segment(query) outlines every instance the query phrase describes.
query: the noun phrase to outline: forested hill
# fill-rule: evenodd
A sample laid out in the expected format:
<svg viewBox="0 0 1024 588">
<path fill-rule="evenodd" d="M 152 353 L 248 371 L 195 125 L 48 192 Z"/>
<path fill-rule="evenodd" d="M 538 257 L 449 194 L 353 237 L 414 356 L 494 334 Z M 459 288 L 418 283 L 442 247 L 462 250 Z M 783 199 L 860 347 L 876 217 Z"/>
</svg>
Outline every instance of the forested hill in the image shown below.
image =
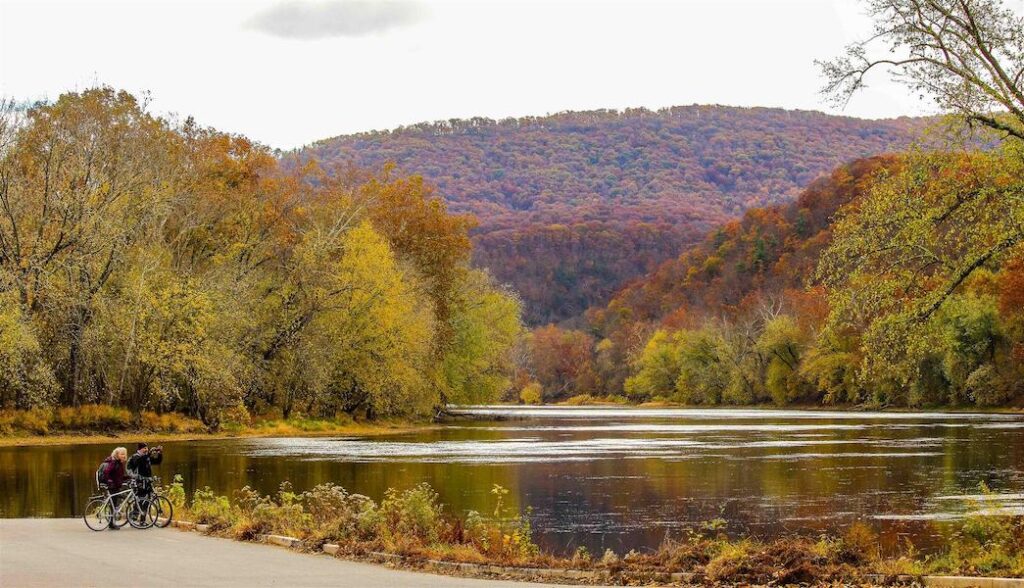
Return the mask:
<svg viewBox="0 0 1024 588">
<path fill-rule="evenodd" d="M 676 258 L 664 262 L 653 272 L 635 280 L 614 295 L 606 308 L 594 308 L 587 314 L 594 324 L 618 327 L 624 322 L 688 321 L 694 317 L 731 316 L 744 312 L 746 306 L 756 305 L 767 294 L 779 294 L 788 289 L 799 291 L 814 283 L 819 256 L 830 241 L 834 216 L 841 207 L 864 195 L 881 170 L 896 168 L 898 156 L 889 155 L 855 160 L 814 181 L 793 201 L 787 204 L 749 209 L 741 218 L 727 223 L 711 231 L 702 242 L 689 248 Z"/>
<path fill-rule="evenodd" d="M 326 164 L 375 168 L 390 160 L 401 174 L 420 174 L 436 185 L 454 212 L 476 214 L 480 224 L 474 233 L 476 261 L 516 288 L 524 298 L 528 321 L 538 323 L 567 318 L 605 301 L 627 280 L 648 272 L 717 225 L 739 215 L 747 208 L 788 201 L 818 176 L 844 162 L 860 157 L 904 149 L 922 124 L 919 119 L 863 120 L 806 111 L 712 106 L 686 106 L 661 110 L 591 111 L 496 121 L 478 118 L 422 124 L 396 130 L 330 138 L 304 149 L 299 156 L 314 156 Z"/>
<path fill-rule="evenodd" d="M 856 160 L 811 183 L 792 203 L 755 208 L 710 232 L 704 240 L 618 292 L 607 306 L 588 310 L 585 330 L 573 330 L 551 325 L 535 329 L 529 342 L 533 381 L 521 383 L 520 398 L 559 402 L 576 395 L 625 396 L 635 402 L 665 399 L 687 404 L 865 404 L 877 406 L 1024 406 L 1024 253 L 1019 238 L 1004 252 L 991 253 L 995 235 L 1019 235 L 1024 205 L 1008 195 L 1021 191 L 1024 165 L 1019 145 L 1008 144 L 990 151 L 911 152 Z M 986 254 L 970 279 L 961 278 L 965 260 L 976 259 Z"/>
</svg>

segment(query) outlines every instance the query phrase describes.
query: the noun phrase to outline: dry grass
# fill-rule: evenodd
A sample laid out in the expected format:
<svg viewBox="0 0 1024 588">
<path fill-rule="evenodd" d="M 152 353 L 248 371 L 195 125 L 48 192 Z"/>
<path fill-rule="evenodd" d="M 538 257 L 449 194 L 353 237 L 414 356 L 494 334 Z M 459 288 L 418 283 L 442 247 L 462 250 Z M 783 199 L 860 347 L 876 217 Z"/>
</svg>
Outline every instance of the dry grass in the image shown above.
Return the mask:
<svg viewBox="0 0 1024 588">
<path fill-rule="evenodd" d="M 127 409 L 106 405 L 96 404 L 54 409 L 8 410 L 0 411 L 0 441 L 17 441 L 28 444 L 34 439 L 69 436 L 91 436 L 113 438 L 119 434 L 131 432 L 162 433 L 192 433 L 205 431 L 206 427 L 200 421 L 175 413 L 159 414 L 147 411 L 137 416 Z"/>
<path fill-rule="evenodd" d="M 200 421 L 178 413 L 158 413 L 147 410 L 136 416 L 127 409 L 106 405 L 86 405 L 76 408 L 17 410 L 0 410 L 0 446 L 23 446 L 80 443 L 106 443 L 143 433 L 154 442 L 211 438 L 337 435 L 371 436 L 430 429 L 430 424 L 386 421 L 368 423 L 355 421 L 346 417 L 331 419 L 312 419 L 297 417 L 289 419 L 256 417 L 246 424 L 226 423 L 220 430 L 212 432 Z"/>
<path fill-rule="evenodd" d="M 595 396 L 588 394 L 579 394 L 558 403 L 559 405 L 572 406 L 607 405 L 628 405 L 626 397 L 609 395 L 607 396 Z"/>
</svg>

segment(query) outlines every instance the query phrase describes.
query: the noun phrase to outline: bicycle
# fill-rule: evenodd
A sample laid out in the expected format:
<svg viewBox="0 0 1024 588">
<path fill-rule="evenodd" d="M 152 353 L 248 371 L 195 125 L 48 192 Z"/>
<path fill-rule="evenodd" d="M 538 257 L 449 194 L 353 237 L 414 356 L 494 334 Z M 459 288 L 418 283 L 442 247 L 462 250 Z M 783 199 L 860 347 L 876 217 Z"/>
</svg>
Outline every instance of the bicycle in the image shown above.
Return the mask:
<svg viewBox="0 0 1024 588">
<path fill-rule="evenodd" d="M 142 511 L 146 514 L 152 514 L 153 520 L 150 526 L 155 526 L 158 528 L 164 528 L 170 525 L 173 518 L 173 505 L 167 496 L 162 493 L 161 479 L 155 476 L 150 478 L 140 478 L 143 488 L 147 490 L 139 499 L 145 502 L 150 502 L 156 506 L 155 512 L 148 509 Z"/>
<path fill-rule="evenodd" d="M 102 531 L 109 527 L 122 528 L 126 523 L 137 529 L 145 529 L 153 526 L 159 519 L 157 501 L 147 500 L 140 500 L 136 491 L 139 485 L 135 480 L 130 480 L 126 489 L 113 493 L 107 492 L 91 496 L 84 510 L 83 519 L 88 528 L 94 531 Z"/>
</svg>

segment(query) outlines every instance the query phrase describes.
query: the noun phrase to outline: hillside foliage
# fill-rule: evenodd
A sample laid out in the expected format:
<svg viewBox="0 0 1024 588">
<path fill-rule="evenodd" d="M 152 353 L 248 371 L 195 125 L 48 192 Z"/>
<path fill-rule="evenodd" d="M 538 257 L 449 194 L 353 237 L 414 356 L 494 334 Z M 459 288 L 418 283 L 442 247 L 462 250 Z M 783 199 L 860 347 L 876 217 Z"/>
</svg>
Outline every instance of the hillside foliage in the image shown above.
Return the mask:
<svg viewBox="0 0 1024 588">
<path fill-rule="evenodd" d="M 620 395 L 637 402 L 662 399 L 688 404 L 859 404 L 875 406 L 988 406 L 1014 404 L 1024 401 L 1024 305 L 1024 249 L 1024 158 L 1017 143 L 1009 142 L 990 152 L 919 152 L 858 160 L 813 183 L 794 203 L 752 210 L 709 234 L 705 241 L 618 293 L 606 307 L 591 309 L 583 331 L 550 326 L 534 331 L 530 341 L 533 363 L 528 373 L 546 399 L 559 400 L 577 394 Z"/>
<path fill-rule="evenodd" d="M 329 169 L 375 168 L 392 161 L 401 173 L 422 175 L 436 186 L 454 213 L 473 213 L 480 223 L 473 233 L 476 261 L 523 295 L 528 321 L 536 324 L 574 317 L 592 305 L 605 303 L 626 281 L 647 273 L 686 245 L 698 242 L 705 232 L 750 208 L 791 201 L 803 187 L 838 164 L 861 157 L 906 149 L 925 122 L 913 119 L 872 121 L 781 109 L 686 106 L 653 111 L 642 109 L 589 111 L 496 121 L 479 118 L 422 124 L 389 131 L 338 137 L 319 142 L 300 152 L 294 160 L 316 159 Z"/>
</svg>

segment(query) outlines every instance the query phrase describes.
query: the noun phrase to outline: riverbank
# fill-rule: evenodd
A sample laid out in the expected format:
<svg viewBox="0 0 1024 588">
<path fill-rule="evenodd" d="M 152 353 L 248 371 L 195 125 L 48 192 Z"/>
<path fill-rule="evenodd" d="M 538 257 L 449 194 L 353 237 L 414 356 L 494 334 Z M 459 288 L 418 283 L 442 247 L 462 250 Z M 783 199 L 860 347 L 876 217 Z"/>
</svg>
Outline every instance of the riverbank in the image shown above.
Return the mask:
<svg viewBox="0 0 1024 588">
<path fill-rule="evenodd" d="M 302 436 L 374 436 L 421 431 L 433 428 L 434 424 L 424 421 L 357 421 L 347 417 L 328 419 L 257 417 L 249 418 L 244 422 L 227 422 L 213 432 L 200 421 L 175 413 L 158 414 L 146 411 L 137 416 L 124 409 L 102 405 L 89 405 L 76 408 L 63 408 L 51 411 L 0 411 L 0 447 L 81 444 L 121 444 L 143 440 L 152 443 L 232 438 Z"/>
<path fill-rule="evenodd" d="M 882 548 L 877 534 L 867 522 L 854 522 L 839 534 L 811 536 L 792 536 L 769 540 L 725 535 L 723 520 L 708 521 L 664 542 L 654 552 L 590 553 L 581 548 L 567 558 L 543 552 L 532 540 L 529 519 L 503 505 L 507 491 L 496 485 L 492 491 L 495 503 L 493 516 L 472 512 L 462 517 L 448 512 L 432 488 L 424 483 L 404 491 L 388 490 L 380 503 L 328 483 L 296 495 L 286 483 L 276 497 L 261 496 L 245 489 L 230 499 L 202 489 L 189 502 L 179 482 L 167 492 L 177 506 L 176 516 L 203 533 L 247 541 L 280 535 L 280 544 L 357 559 L 392 559 L 404 565 L 443 568 L 446 562 L 452 570 L 491 572 L 495 568 L 534 570 L 538 578 L 636 585 L 685 577 L 684 583 L 701 585 L 770 584 L 834 585 L 915 582 L 921 577 L 935 575 L 1024 578 L 1024 517 L 969 516 L 960 521 L 941 549 L 924 554 L 908 542 L 888 550 Z"/>
<path fill-rule="evenodd" d="M 235 431 L 223 431 L 212 433 L 175 433 L 140 431 L 130 431 L 113 434 L 95 433 L 61 433 L 57 434 L 0 436 L 0 447 L 21 447 L 78 444 L 121 444 L 143 440 L 150 444 L 155 443 L 240 438 L 279 437 L 297 436 L 306 437 L 331 436 L 357 436 L 368 437 L 424 431 L 435 428 L 434 424 L 398 423 L 377 423 L 375 424 L 351 424 L 311 431 L 301 428 L 284 425 L 273 427 L 268 430 L 258 428 Z"/>
<path fill-rule="evenodd" d="M 789 404 L 785 405 L 767 404 L 733 405 L 701 405 L 687 404 L 665 400 L 653 400 L 635 404 L 622 396 L 594 396 L 583 393 L 558 402 L 534 405 L 522 404 L 510 404 L 509 406 L 527 407 L 532 406 L 608 406 L 612 407 L 692 409 L 745 409 L 811 411 L 885 412 L 902 413 L 909 412 L 962 413 L 1024 414 L 1024 406 L 1013 405 L 990 407 L 982 407 L 971 405 L 956 407 L 946 406 L 913 408 L 907 407 L 842 404 L 819 405 L 815 404 Z"/>
</svg>

